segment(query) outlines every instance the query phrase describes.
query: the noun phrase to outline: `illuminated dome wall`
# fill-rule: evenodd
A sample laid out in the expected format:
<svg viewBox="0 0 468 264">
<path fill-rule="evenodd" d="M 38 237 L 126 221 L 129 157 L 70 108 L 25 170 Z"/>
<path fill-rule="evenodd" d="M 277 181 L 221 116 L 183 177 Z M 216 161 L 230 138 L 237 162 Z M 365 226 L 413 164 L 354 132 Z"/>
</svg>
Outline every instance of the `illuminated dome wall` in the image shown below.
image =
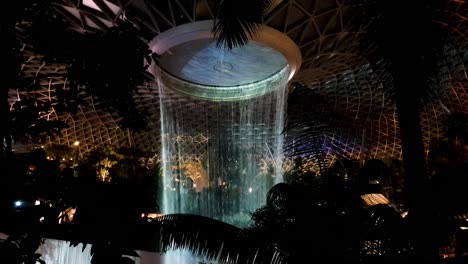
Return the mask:
<svg viewBox="0 0 468 264">
<path fill-rule="evenodd" d="M 379 1 L 342 1 L 276 0 L 262 23 L 281 32 L 292 39 L 302 52 L 302 64 L 292 80 L 300 82 L 324 97 L 327 103 L 339 113 L 349 115 L 358 126 L 334 131 L 327 135 L 327 140 L 336 148 L 343 150 L 349 157 L 364 160 L 370 158 L 401 158 L 401 144 L 399 138 L 399 126 L 394 107 L 384 95 L 384 82 L 377 73 L 387 71 L 377 65 L 371 64 L 359 48 L 372 20 L 362 20 L 365 10 L 371 9 Z M 130 20 L 146 37 L 161 34 L 180 25 L 213 18 L 216 1 L 203 0 L 187 1 L 174 1 L 86 0 L 71 1 L 65 0 L 54 0 L 55 15 L 61 16 L 69 22 L 71 28 L 81 32 L 105 31 L 123 19 Z M 99 104 L 86 97 L 86 104 L 81 105 L 76 115 L 58 113 L 54 111 L 46 114 L 51 119 L 65 120 L 70 127 L 61 131 L 63 136 L 48 140 L 48 144 L 72 145 L 79 140 L 79 152 L 84 155 L 97 148 L 112 145 L 118 147 L 136 147 L 155 154 L 154 161 L 159 160 L 160 138 L 159 90 L 152 86 L 141 86 L 135 98 L 136 104 L 152 113 L 147 123 L 149 132 L 135 133 L 122 128 L 117 115 L 101 111 Z M 467 45 L 468 31 L 467 1 L 443 0 L 444 4 L 434 12 L 434 23 L 448 30 L 448 41 L 441 66 L 448 70 L 440 77 L 447 87 L 441 101 L 450 111 L 468 113 Z M 69 84 L 65 66 L 44 61 L 26 41 L 22 48 L 24 78 L 36 79 L 41 88 L 37 91 L 21 91 L 10 89 L 11 105 L 17 100 L 18 94 L 25 93 L 33 94 L 40 100 L 54 103 L 56 97 L 55 88 L 60 87 L 67 91 Z M 437 102 L 424 105 L 421 112 L 424 141 L 427 151 L 431 139 L 443 137 L 443 122 L 447 115 L 446 108 Z M 331 148 L 327 154 L 330 161 L 334 160 L 335 151 Z"/>
<path fill-rule="evenodd" d="M 161 34 L 152 41 L 151 49 L 162 55 L 154 69 L 160 96 L 161 144 L 161 155 L 163 167 L 164 187 L 162 207 L 164 213 L 195 213 L 215 218 L 234 224 L 241 225 L 249 219 L 249 213 L 262 205 L 268 191 L 274 183 L 282 181 L 283 141 L 282 131 L 284 127 L 288 80 L 292 69 L 299 67 L 300 53 L 291 40 L 284 35 L 270 28 L 263 28 L 259 36 L 266 34 L 284 43 L 279 49 L 272 48 L 269 42 L 259 37 L 250 41 L 247 45 L 229 50 L 222 49 L 216 45 L 216 41 L 210 34 L 213 23 L 211 20 L 183 25 Z"/>
</svg>

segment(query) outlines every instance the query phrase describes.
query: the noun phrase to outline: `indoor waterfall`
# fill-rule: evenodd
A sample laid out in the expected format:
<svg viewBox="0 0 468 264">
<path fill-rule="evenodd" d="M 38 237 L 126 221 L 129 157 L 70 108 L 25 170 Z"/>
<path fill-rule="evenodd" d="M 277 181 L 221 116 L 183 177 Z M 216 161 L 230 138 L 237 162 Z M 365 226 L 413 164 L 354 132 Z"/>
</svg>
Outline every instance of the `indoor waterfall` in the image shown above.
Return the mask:
<svg viewBox="0 0 468 264">
<path fill-rule="evenodd" d="M 265 84 L 266 79 L 250 85 L 268 85 L 268 93 L 248 99 L 221 101 L 197 98 L 177 92 L 177 88 L 159 79 L 157 83 L 160 94 L 161 139 L 162 147 L 161 153 L 164 186 L 161 209 L 163 213 L 191 213 L 210 217 L 239 226 L 244 226 L 250 218 L 249 213 L 265 204 L 267 191 L 276 183 L 282 181 L 282 150 L 284 118 L 289 68 L 286 66 Z M 213 87 L 216 89 L 229 91 L 229 87 Z"/>
</svg>

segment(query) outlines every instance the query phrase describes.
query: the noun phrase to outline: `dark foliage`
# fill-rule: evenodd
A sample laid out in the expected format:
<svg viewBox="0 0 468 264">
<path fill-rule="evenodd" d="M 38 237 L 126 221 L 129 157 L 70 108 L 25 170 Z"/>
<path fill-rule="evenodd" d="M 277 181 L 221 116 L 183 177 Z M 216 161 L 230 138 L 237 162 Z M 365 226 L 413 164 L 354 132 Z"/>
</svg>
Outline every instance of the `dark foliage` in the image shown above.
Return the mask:
<svg viewBox="0 0 468 264">
<path fill-rule="evenodd" d="M 440 89 L 446 85 L 441 85 L 446 79 L 441 63 L 446 56 L 443 45 L 447 43 L 447 34 L 443 28 L 433 22 L 434 14 L 443 5 L 443 1 L 436 0 L 426 1 L 417 0 L 410 3 L 399 3 L 399 1 L 376 1 L 370 3 L 362 19 L 363 23 L 369 26 L 362 42 L 362 51 L 371 62 L 374 70 L 380 77 L 388 98 L 394 101 L 398 100 L 394 81 L 406 77 L 403 72 L 408 71 L 412 78 L 411 82 L 420 85 L 411 85 L 412 94 L 417 95 L 419 102 L 438 101 L 445 93 Z"/>
<path fill-rule="evenodd" d="M 325 202 L 330 206 L 341 212 L 348 212 L 355 209 L 357 207 L 355 198 L 357 195 L 357 183 L 359 180 L 359 174 L 361 170 L 359 163 L 355 160 L 341 158 L 332 163 L 321 177 L 321 183 L 317 192 L 321 200 Z"/>
<path fill-rule="evenodd" d="M 413 252 L 411 241 L 408 235 L 408 225 L 393 207 L 389 205 L 364 206 L 360 196 L 365 193 L 381 193 L 385 195 L 386 179 L 388 172 L 381 160 L 370 160 L 365 166 L 361 167 L 351 160 L 337 160 L 322 177 L 323 181 L 315 182 L 317 177 L 308 179 L 312 184 L 300 181 L 293 181 L 289 184 L 283 183 L 278 184 L 271 188 L 267 197 L 267 204 L 255 211 L 252 215 L 252 224 L 245 230 L 250 235 L 262 238 L 273 243 L 287 256 L 288 263 L 302 263 L 304 258 L 314 259 L 321 263 L 328 263 L 334 261 L 341 263 L 394 263 L 400 261 L 406 261 Z"/>
<path fill-rule="evenodd" d="M 257 31 L 263 17 L 272 3 L 272 0 L 222 0 L 218 2 L 217 11 L 215 14 L 215 23 L 213 28 L 213 32 L 218 40 L 218 45 L 221 45 L 228 49 L 231 49 L 235 47 L 245 45 L 250 37 L 251 39 Z"/>
<path fill-rule="evenodd" d="M 318 166 L 320 174 L 325 173 L 328 163 L 325 156 L 328 150 L 341 157 L 347 158 L 347 155 L 338 147 L 329 142 L 328 136 L 336 132 L 356 125 L 348 117 L 338 114 L 337 110 L 330 106 L 322 95 L 307 87 L 299 83 L 292 83 L 293 90 L 288 97 L 288 104 L 287 123 L 284 132 L 286 136 L 286 143 L 284 151 L 288 157 L 299 157 L 308 161 L 312 161 Z"/>
<path fill-rule="evenodd" d="M 413 223 L 413 234 L 416 240 L 415 245 L 416 256 L 423 261 L 434 261 L 438 253 L 434 236 L 426 237 L 426 231 L 435 225 L 436 214 L 430 200 L 429 178 L 427 172 L 421 126 L 420 108 L 423 102 L 439 100 L 444 91 L 440 88 L 445 88 L 443 76 L 447 69 L 441 68 L 444 49 L 444 44 L 448 42 L 446 30 L 433 22 L 435 12 L 445 5 L 446 1 L 425 1 L 419 0 L 410 2 L 394 1 L 376 1 L 367 7 L 371 16 L 365 16 L 366 20 L 372 17 L 371 26 L 367 30 L 362 46 L 363 53 L 370 62 L 374 71 L 379 75 L 385 90 L 396 106 L 405 172 L 405 181 L 410 218 Z"/>
<path fill-rule="evenodd" d="M 390 206 L 381 204 L 366 208 L 362 211 L 359 229 L 359 239 L 364 245 L 361 249 L 361 262 L 366 263 L 402 263 L 408 261 L 413 252 L 413 246 L 408 236 L 409 226 L 399 214 Z"/>
<path fill-rule="evenodd" d="M 381 186 L 385 186 L 389 185 L 390 178 L 389 175 L 389 169 L 384 162 L 378 159 L 368 159 L 365 163 L 359 170 L 359 174 L 355 182 L 357 190 L 359 194 L 374 193 L 385 193 Z"/>
<path fill-rule="evenodd" d="M 51 110 L 53 106 L 49 103 L 40 101 L 30 98 L 20 97 L 12 106 L 10 113 L 11 122 L 9 128 L 9 132 L 16 142 L 27 143 L 36 142 L 40 143 L 45 142 L 47 138 L 54 138 L 61 135 L 61 129 L 68 127 L 63 121 L 55 120 L 49 120 L 47 115 Z"/>
<path fill-rule="evenodd" d="M 84 87 L 87 93 L 97 99 L 99 104 L 105 109 L 109 111 L 116 111 L 119 115 L 123 117 L 123 126 L 138 129 L 144 127 L 146 123 L 142 112 L 138 110 L 133 99 L 133 95 L 137 93 L 138 86 L 142 85 L 146 82 L 152 80 L 151 74 L 146 70 L 151 60 L 151 52 L 147 44 L 143 39 L 139 37 L 137 30 L 130 24 L 125 24 L 112 28 L 101 36 L 93 36 L 86 42 L 84 47 L 79 47 L 85 51 L 81 58 L 70 65 L 68 70 L 72 87 Z"/>
<path fill-rule="evenodd" d="M 146 212 L 151 209 L 146 200 L 156 201 L 144 188 L 155 187 L 154 183 L 136 179 L 114 184 L 101 183 L 96 180 L 94 170 L 89 170 L 91 177 L 80 176 L 76 177 L 60 169 L 58 160 L 48 160 L 44 149 L 39 148 L 23 156 L 16 155 L 10 158 L 2 160 L 0 169 L 5 173 L 0 183 L 3 188 L 7 188 L 8 192 L 0 192 L 0 230 L 8 234 L 16 234 L 28 236 L 36 235 L 70 241 L 73 246 L 80 243 L 92 244 L 93 263 L 133 263 L 131 259 L 125 256 L 137 256 L 133 248 L 143 246 L 139 242 L 142 237 L 151 236 L 153 241 L 156 233 L 144 234 L 150 230 L 144 230 L 140 227 L 146 222 L 141 216 L 141 212 Z M 62 214 L 60 220 L 65 223 L 58 225 L 59 213 L 71 208 L 77 209 L 76 213 L 71 216 Z M 19 207 L 12 206 L 18 199 L 22 201 L 23 205 Z M 35 206 L 33 201 L 38 200 L 42 201 L 40 206 Z M 27 250 L 26 246 L 20 245 L 18 251 Z M 39 217 L 44 217 L 40 224 Z M 66 151 L 61 149 L 57 154 Z M 131 151 L 136 155 L 137 151 Z"/>
<path fill-rule="evenodd" d="M 63 63 L 67 65 L 68 79 L 71 87 L 66 91 L 60 89 L 57 93 L 57 98 L 66 100 L 71 111 L 76 110 L 77 105 L 83 103 L 80 97 L 80 92 L 84 91 L 95 99 L 95 104 L 99 105 L 100 109 L 119 114 L 123 118 L 122 123 L 124 127 L 137 130 L 145 127 L 145 109 L 138 109 L 132 97 L 138 92 L 138 87 L 153 79 L 147 69 L 153 57 L 147 42 L 140 34 L 137 28 L 128 21 L 119 21 L 118 25 L 111 28 L 105 32 L 89 33 L 79 33 L 68 29 L 66 24 L 55 14 L 52 7 L 45 5 L 36 8 L 36 12 L 31 13 L 26 20 L 31 24 L 25 27 L 25 41 L 31 43 L 38 54 L 42 54 L 48 63 Z"/>
<path fill-rule="evenodd" d="M 256 263 L 284 263 L 286 257 L 274 247 L 262 239 L 248 234 L 243 233 L 241 229 L 223 222 L 209 218 L 196 215 L 182 214 L 171 214 L 158 217 L 154 222 L 158 225 L 160 246 L 159 251 L 164 252 L 168 250 L 183 249 L 187 249 L 199 256 L 203 256 L 211 260 L 219 259 L 220 263 L 250 263 L 253 261 Z"/>
<path fill-rule="evenodd" d="M 116 113 L 122 117 L 122 123 L 123 127 L 137 130 L 145 128 L 145 109 L 138 109 L 133 100 L 139 86 L 153 78 L 147 69 L 153 57 L 145 39 L 140 36 L 136 28 L 124 21 L 117 26 L 104 33 L 82 34 L 69 30 L 62 18 L 55 13 L 54 1 L 46 1 L 26 0 L 13 3 L 7 15 L 2 16 L 0 29 L 6 44 L 2 58 L 4 72 L 6 77 L 1 81 L 2 90 L 0 102 L 0 121 L 3 125 L 0 131 L 0 140 L 6 143 L 6 147 L 1 145 L 2 154 L 11 154 L 11 137 L 17 140 L 21 139 L 43 137 L 45 130 L 50 129 L 48 136 L 59 133 L 63 126 L 60 122 L 43 118 L 44 111 L 53 107 L 59 115 L 65 111 L 73 113 L 77 112 L 79 106 L 84 104 L 83 97 L 83 90 L 94 99 L 94 103 L 102 110 Z M 67 65 L 69 88 L 58 87 L 56 91 L 57 98 L 48 104 L 39 102 L 32 97 L 22 102 L 16 102 L 13 117 L 9 110 L 8 95 L 8 90 L 12 88 L 22 91 L 33 91 L 38 88 L 41 78 L 54 77 L 38 75 L 32 81 L 22 77 L 21 66 L 22 60 L 20 46 L 23 42 L 32 45 L 37 53 L 44 56 L 44 60 L 48 63 L 62 63 Z"/>
<path fill-rule="evenodd" d="M 438 212 L 441 217 L 448 219 L 454 216 L 468 212 L 468 207 L 465 201 L 468 199 L 465 188 L 468 182 L 466 175 L 468 171 L 468 118 L 467 114 L 459 112 L 455 112 L 446 116 L 443 122 L 443 136 L 439 138 L 431 140 L 429 155 L 429 163 L 431 171 L 431 181 L 432 193 L 435 198 L 434 201 Z"/>
<path fill-rule="evenodd" d="M 35 232 L 30 232 L 26 233 L 10 234 L 4 242 L 0 242 L 0 262 L 6 264 L 46 264 L 42 259 L 40 259 L 41 255 L 36 253 L 35 253 L 39 247 L 42 242 L 42 239 L 39 233 Z"/>
<path fill-rule="evenodd" d="M 460 140 L 461 142 L 468 143 L 468 115 L 467 113 L 459 112 L 454 112 L 450 114 L 449 114 L 445 120 L 444 121 L 444 132 L 447 139 L 452 140 Z"/>
<path fill-rule="evenodd" d="M 350 238 L 346 232 L 349 223 L 343 222 L 344 218 L 335 213 L 329 206 L 316 200 L 310 199 L 310 192 L 301 185 L 293 185 L 281 183 L 274 186 L 270 191 L 268 195 L 269 201 L 265 206 L 258 209 L 252 215 L 252 224 L 244 231 L 251 236 L 258 237 L 275 244 L 278 248 L 287 258 L 288 263 L 301 263 L 305 259 L 325 260 L 329 261 L 346 259 L 349 254 L 349 249 L 345 248 L 350 244 L 344 242 Z"/>
</svg>

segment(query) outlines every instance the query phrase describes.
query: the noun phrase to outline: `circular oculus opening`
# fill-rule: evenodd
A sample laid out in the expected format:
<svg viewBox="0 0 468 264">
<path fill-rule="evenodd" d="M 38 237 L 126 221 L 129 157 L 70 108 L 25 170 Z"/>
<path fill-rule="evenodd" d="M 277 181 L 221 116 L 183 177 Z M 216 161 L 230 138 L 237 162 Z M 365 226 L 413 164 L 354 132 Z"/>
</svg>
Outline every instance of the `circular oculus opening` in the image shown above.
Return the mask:
<svg viewBox="0 0 468 264">
<path fill-rule="evenodd" d="M 301 59 L 299 48 L 288 36 L 267 26 L 261 26 L 254 39 L 250 40 L 246 45 L 228 50 L 218 46 L 211 32 L 213 21 L 210 20 L 181 25 L 160 34 L 151 41 L 150 46 L 153 51 L 161 55 L 159 59 L 159 66 L 153 65 L 152 70 L 165 85 L 179 92 L 202 99 L 217 101 L 230 101 L 241 100 L 260 96 L 276 89 L 279 82 L 286 77 L 290 80 L 300 67 Z"/>
</svg>

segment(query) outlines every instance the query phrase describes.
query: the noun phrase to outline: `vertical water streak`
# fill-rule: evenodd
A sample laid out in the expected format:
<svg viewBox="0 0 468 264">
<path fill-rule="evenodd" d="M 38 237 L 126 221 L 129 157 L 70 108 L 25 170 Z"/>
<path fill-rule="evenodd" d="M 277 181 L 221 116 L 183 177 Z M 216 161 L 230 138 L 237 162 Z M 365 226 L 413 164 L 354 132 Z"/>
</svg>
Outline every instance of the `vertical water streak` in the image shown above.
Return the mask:
<svg viewBox="0 0 468 264">
<path fill-rule="evenodd" d="M 168 134 L 166 130 L 166 126 L 164 125 L 167 121 L 165 115 L 166 111 L 163 110 L 163 96 L 162 83 L 158 79 L 157 84 L 159 91 L 160 115 L 160 120 L 161 124 L 160 128 L 161 146 L 161 166 L 163 177 L 162 200 L 163 202 L 159 204 L 161 209 L 164 213 L 171 210 L 166 206 L 170 203 L 164 202 L 169 200 L 167 188 L 170 186 L 168 177 L 164 176 L 169 175 L 170 171 L 170 167 L 171 163 L 167 153 L 168 147 Z"/>
<path fill-rule="evenodd" d="M 159 80 L 161 131 L 161 156 L 164 180 L 163 200 L 161 206 L 163 213 L 192 213 L 210 217 L 243 227 L 250 218 L 250 213 L 265 203 L 267 191 L 276 183 L 282 181 L 282 159 L 284 115 L 286 105 L 288 69 L 283 69 L 273 91 L 261 96 L 249 99 L 225 102 L 203 100 L 181 94 Z"/>
<path fill-rule="evenodd" d="M 44 239 L 44 243 L 40 246 L 36 253 L 41 254 L 41 259 L 47 263 L 62 264 L 89 264 L 91 261 L 91 246 L 89 245 L 85 247 L 82 243 L 76 246 L 71 246 L 67 241 L 51 239 Z"/>
<path fill-rule="evenodd" d="M 284 142 L 284 137 L 283 132 L 285 125 L 285 121 L 287 105 L 288 86 L 288 82 L 287 78 L 283 78 L 279 88 L 276 93 L 275 124 L 275 128 L 274 130 L 276 142 L 275 156 L 274 157 L 275 162 L 274 166 L 275 184 L 283 181 L 283 175 L 284 171 L 283 168 L 284 154 L 283 150 Z"/>
</svg>

